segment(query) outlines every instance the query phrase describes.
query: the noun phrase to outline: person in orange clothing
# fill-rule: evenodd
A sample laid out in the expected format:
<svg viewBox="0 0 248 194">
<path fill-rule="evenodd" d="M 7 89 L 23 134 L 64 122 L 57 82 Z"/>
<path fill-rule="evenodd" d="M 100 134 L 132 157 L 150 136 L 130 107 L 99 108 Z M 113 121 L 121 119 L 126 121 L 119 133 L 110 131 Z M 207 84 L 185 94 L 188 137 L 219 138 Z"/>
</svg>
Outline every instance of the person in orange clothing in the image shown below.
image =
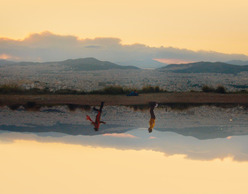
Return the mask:
<svg viewBox="0 0 248 194">
<path fill-rule="evenodd" d="M 101 104 L 100 109 L 95 109 L 97 108 L 93 107 L 93 110 L 98 112 L 96 116 L 95 121 L 94 121 L 89 117 L 91 116 L 86 115 L 86 119 L 92 122 L 90 123 L 95 126 L 94 127 L 95 131 L 98 131 L 101 123 L 106 124 L 106 122 L 102 121 L 101 120 L 101 115 L 104 104 L 104 102 L 101 102 Z"/>
<path fill-rule="evenodd" d="M 154 112 L 154 108 L 158 106 L 158 104 L 154 102 L 153 101 L 150 105 L 150 111 L 151 119 L 150 117 L 148 132 L 151 133 L 155 125 L 155 120 L 156 118 Z"/>
</svg>

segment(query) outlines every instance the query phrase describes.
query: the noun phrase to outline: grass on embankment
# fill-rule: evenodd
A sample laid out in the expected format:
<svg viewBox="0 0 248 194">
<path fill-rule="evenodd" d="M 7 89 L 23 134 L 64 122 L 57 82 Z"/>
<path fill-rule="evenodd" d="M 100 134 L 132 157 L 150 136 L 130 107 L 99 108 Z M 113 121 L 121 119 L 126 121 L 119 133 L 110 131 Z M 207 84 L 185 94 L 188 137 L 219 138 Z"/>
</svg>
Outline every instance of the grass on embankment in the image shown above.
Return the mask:
<svg viewBox="0 0 248 194">
<path fill-rule="evenodd" d="M 135 91 L 139 94 L 154 93 L 165 93 L 169 91 L 162 89 L 158 86 L 145 86 L 140 89 L 132 88 L 128 88 L 120 86 L 109 86 L 99 90 L 95 90 L 87 92 L 82 90 L 81 91 L 69 89 L 60 89 L 55 91 L 51 91 L 51 89 L 47 88 L 43 89 L 35 88 L 28 89 L 24 89 L 15 85 L 4 85 L 0 86 L 0 94 L 9 94 L 30 95 L 35 95 L 48 94 L 55 95 L 53 94 L 66 95 L 85 95 L 89 94 L 106 95 L 125 95 L 129 94 L 133 91 Z M 222 94 L 229 93 L 239 93 L 248 94 L 248 90 L 241 90 L 234 92 L 228 92 L 225 87 L 221 86 L 218 86 L 215 88 L 205 85 L 201 88 L 201 91 L 195 91 L 191 90 L 190 92 L 197 92 L 214 93 L 218 93 Z"/>
</svg>

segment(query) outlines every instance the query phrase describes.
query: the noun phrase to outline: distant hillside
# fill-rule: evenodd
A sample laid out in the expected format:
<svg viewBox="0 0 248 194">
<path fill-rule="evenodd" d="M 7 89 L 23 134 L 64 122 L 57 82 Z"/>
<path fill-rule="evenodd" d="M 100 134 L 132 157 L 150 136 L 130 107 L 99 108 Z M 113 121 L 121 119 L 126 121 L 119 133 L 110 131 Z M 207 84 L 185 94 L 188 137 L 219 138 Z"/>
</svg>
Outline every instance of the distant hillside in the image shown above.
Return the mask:
<svg viewBox="0 0 248 194">
<path fill-rule="evenodd" d="M 138 67 L 132 66 L 127 66 L 117 65 L 117 64 L 106 61 L 101 61 L 94 58 L 81 58 L 79 59 L 69 59 L 64 61 L 48 62 L 42 62 L 44 63 L 36 62 L 15 62 L 4 60 L 0 60 L 0 66 L 9 65 L 22 66 L 41 67 L 46 67 L 50 66 L 53 67 L 57 66 L 60 67 L 60 70 L 75 71 L 92 71 L 101 70 L 120 69 L 139 69 Z"/>
<path fill-rule="evenodd" d="M 168 71 L 176 73 L 217 73 L 232 74 L 236 74 L 244 71 L 248 71 L 248 65 L 244 66 L 233 65 L 225 63 L 219 62 L 211 63 L 213 62 L 195 62 L 197 63 L 179 64 L 172 64 L 158 69 L 156 70 L 163 71 Z"/>
<path fill-rule="evenodd" d="M 119 69 L 139 69 L 138 67 L 132 66 L 125 66 L 117 65 L 117 64 L 106 61 L 101 61 L 94 58 L 82 58 L 78 59 L 71 59 L 60 62 L 57 63 L 64 65 L 68 70 L 83 71 L 89 71 L 100 70 Z"/>
<path fill-rule="evenodd" d="M 228 61 L 225 63 L 236 65 L 242 65 L 240 66 L 248 65 L 248 61 L 236 60 L 230 60 L 232 61 Z"/>
<path fill-rule="evenodd" d="M 0 59 L 0 66 L 3 65 L 15 64 L 15 62 L 6 60 Z"/>
</svg>

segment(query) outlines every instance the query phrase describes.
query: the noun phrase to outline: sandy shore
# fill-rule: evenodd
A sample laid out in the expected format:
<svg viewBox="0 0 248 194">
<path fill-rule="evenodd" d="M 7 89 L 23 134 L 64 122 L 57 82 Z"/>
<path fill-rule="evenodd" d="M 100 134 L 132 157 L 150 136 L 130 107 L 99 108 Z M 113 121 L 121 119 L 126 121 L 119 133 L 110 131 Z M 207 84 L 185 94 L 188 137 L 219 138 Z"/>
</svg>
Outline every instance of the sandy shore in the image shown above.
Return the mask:
<svg viewBox="0 0 248 194">
<path fill-rule="evenodd" d="M 156 94 L 142 94 L 138 96 L 133 96 L 131 97 L 123 95 L 0 95 L 0 105 L 23 105 L 29 102 L 34 102 L 39 105 L 65 105 L 69 104 L 82 105 L 99 105 L 100 101 L 104 101 L 106 105 L 142 105 L 147 104 L 152 101 L 155 101 L 159 103 L 166 103 L 170 104 L 174 103 L 197 104 L 243 104 L 248 105 L 248 94 L 226 94 L 204 93 L 158 93 Z"/>
</svg>

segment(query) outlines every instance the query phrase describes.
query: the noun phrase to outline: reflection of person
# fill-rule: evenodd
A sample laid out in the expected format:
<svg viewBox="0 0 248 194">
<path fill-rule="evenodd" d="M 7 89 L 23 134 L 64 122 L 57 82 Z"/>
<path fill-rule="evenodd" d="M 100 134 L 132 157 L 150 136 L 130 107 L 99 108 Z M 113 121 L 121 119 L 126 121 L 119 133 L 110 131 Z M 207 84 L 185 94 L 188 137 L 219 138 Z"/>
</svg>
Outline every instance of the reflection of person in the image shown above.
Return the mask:
<svg viewBox="0 0 248 194">
<path fill-rule="evenodd" d="M 155 125 L 155 120 L 156 118 L 154 112 L 154 108 L 158 106 L 158 104 L 157 104 L 154 102 L 150 104 L 150 113 L 151 119 L 150 117 L 148 132 L 151 133 Z"/>
<path fill-rule="evenodd" d="M 106 122 L 99 120 L 101 119 L 101 115 L 104 104 L 104 102 L 101 102 L 101 104 L 100 109 L 95 109 L 97 108 L 93 107 L 93 110 L 98 112 L 95 119 L 95 123 L 90 117 L 90 116 L 87 115 L 86 118 L 87 120 L 91 121 L 91 124 L 94 125 L 95 132 L 96 130 L 97 132 L 99 128 L 101 123 L 106 124 Z"/>
</svg>

